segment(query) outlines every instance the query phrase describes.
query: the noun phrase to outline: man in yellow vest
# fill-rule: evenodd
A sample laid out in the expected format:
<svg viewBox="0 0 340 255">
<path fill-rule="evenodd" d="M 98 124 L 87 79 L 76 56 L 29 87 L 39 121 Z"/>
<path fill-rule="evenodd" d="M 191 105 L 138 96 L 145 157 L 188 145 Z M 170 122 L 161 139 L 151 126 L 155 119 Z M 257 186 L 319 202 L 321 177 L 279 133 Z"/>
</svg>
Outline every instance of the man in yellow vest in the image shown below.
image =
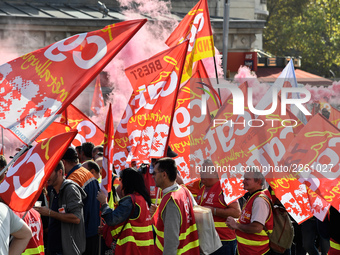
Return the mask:
<svg viewBox="0 0 340 255">
<path fill-rule="evenodd" d="M 176 162 L 172 159 L 167 157 L 158 160 L 155 165 L 153 176 L 157 187 L 161 188 L 163 192 L 163 197 L 158 209 L 159 214 L 155 226 L 156 237 L 155 244 L 155 254 L 171 255 L 182 254 L 184 255 L 199 254 L 199 245 L 198 234 L 193 211 L 193 198 L 190 192 L 183 186 L 176 184 L 177 170 Z"/>
<path fill-rule="evenodd" d="M 263 191 L 263 187 L 265 180 L 261 172 L 255 167 L 247 167 L 243 169 L 245 173 L 243 182 L 244 189 L 248 191 L 249 197 L 243 208 L 238 222 L 232 217 L 228 217 L 226 222 L 229 228 L 235 229 L 237 241 L 237 251 L 239 255 L 259 255 L 270 254 L 269 241 L 266 231 L 272 232 L 273 226 L 273 218 L 271 204 L 268 197 Z"/>
</svg>

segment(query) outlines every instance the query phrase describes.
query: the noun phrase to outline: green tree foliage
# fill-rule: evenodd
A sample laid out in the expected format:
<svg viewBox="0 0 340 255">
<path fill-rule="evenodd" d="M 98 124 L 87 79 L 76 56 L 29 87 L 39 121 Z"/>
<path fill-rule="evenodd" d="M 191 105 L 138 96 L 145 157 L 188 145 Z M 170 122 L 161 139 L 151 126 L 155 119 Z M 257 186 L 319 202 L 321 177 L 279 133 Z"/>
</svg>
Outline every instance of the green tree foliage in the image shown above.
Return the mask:
<svg viewBox="0 0 340 255">
<path fill-rule="evenodd" d="M 334 73 L 336 77 L 340 77 L 340 0 L 267 0 L 267 7 L 270 14 L 267 19 L 266 29 L 264 31 L 264 50 L 269 52 L 277 56 L 284 56 L 301 57 L 301 69 L 326 77 L 332 77 L 330 70 Z"/>
</svg>

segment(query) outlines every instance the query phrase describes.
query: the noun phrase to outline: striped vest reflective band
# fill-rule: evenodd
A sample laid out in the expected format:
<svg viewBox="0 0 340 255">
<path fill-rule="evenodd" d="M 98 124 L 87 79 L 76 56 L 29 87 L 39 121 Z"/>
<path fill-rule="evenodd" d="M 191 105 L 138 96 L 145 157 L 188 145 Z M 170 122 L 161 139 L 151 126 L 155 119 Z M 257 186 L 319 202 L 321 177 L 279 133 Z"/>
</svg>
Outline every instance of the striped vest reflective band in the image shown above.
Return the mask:
<svg viewBox="0 0 340 255">
<path fill-rule="evenodd" d="M 190 255 L 199 255 L 199 245 L 198 234 L 194 216 L 193 207 L 191 197 L 189 193 L 185 187 L 180 186 L 177 190 L 172 191 L 165 194 L 158 209 L 159 213 L 155 228 L 156 233 L 155 248 L 155 254 L 163 255 L 164 245 L 164 224 L 162 215 L 165 208 L 168 202 L 172 199 L 176 205 L 179 210 L 181 217 L 181 221 L 179 237 L 179 245 L 177 249 L 177 254 Z"/>
<path fill-rule="evenodd" d="M 224 209 L 228 207 L 225 205 L 224 201 L 220 201 L 219 197 L 222 193 L 222 188 L 221 190 L 220 182 L 216 182 L 210 189 L 207 194 L 205 198 L 203 198 L 206 187 L 204 186 L 201 188 L 197 196 L 199 205 L 205 206 L 209 206 L 215 208 L 220 208 Z M 228 228 L 225 222 L 227 218 L 219 217 L 214 215 L 213 217 L 215 226 L 215 228 L 220 237 L 221 241 L 228 241 L 235 240 L 236 236 L 235 231 Z"/>
<path fill-rule="evenodd" d="M 125 223 L 124 222 L 115 226 L 111 233 L 115 240 L 119 234 L 115 250 L 116 254 L 136 255 L 152 254 L 154 247 L 154 242 L 150 215 L 149 210 L 147 203 L 143 197 L 137 193 L 134 193 L 135 199 L 135 208 L 138 207 L 140 212 L 137 218 L 130 218 L 126 224 L 123 230 L 122 229 Z"/>
<path fill-rule="evenodd" d="M 339 255 L 340 253 L 340 244 L 335 241 L 334 239 L 330 238 L 330 248 L 328 254 L 329 255 Z"/>
<path fill-rule="evenodd" d="M 43 230 L 43 228 L 41 220 L 40 215 L 37 211 L 32 208 L 27 212 L 27 213 L 23 220 L 24 220 L 31 230 L 33 235 L 28 244 L 26 248 L 22 254 L 27 255 L 41 255 L 45 254 L 44 251 Z M 26 212 L 14 212 L 21 218 L 24 216 Z"/>
<path fill-rule="evenodd" d="M 251 234 L 245 233 L 239 230 L 236 230 L 237 246 L 238 253 L 242 255 L 245 254 L 260 255 L 264 254 L 269 251 L 269 239 L 267 234 L 264 229 L 259 233 Z M 270 208 L 270 212 L 265 224 L 266 229 L 270 232 L 273 230 L 273 218 L 270 201 L 268 201 L 268 197 L 265 194 L 265 192 L 260 190 L 254 193 L 247 201 L 241 213 L 239 220 L 241 224 L 251 224 L 252 209 L 253 203 L 256 197 L 260 195 L 262 199 L 264 199 L 268 203 Z"/>
</svg>

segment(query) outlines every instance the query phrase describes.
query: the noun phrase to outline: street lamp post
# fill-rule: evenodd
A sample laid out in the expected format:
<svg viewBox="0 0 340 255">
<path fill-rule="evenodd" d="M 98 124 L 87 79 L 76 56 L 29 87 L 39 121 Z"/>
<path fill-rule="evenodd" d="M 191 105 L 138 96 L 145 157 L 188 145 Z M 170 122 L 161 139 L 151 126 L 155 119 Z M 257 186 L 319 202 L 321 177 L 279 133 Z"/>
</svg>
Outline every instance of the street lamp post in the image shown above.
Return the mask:
<svg viewBox="0 0 340 255">
<path fill-rule="evenodd" d="M 229 8 L 230 6 L 228 0 L 225 0 L 224 12 L 223 27 L 223 65 L 224 79 L 227 79 L 227 62 L 228 46 L 228 42 L 229 24 Z"/>
</svg>

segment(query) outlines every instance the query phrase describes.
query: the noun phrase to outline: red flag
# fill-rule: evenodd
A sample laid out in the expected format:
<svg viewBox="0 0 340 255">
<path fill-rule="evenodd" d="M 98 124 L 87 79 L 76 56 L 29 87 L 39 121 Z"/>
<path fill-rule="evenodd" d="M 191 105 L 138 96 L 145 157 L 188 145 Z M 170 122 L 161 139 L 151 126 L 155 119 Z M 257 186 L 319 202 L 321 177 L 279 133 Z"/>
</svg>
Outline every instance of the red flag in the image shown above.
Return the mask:
<svg viewBox="0 0 340 255">
<path fill-rule="evenodd" d="M 328 103 L 320 103 L 320 109 L 326 108 L 329 112 L 329 118 L 328 120 L 335 126 L 340 129 L 340 111 L 338 110 Z"/>
<path fill-rule="evenodd" d="M 188 42 L 185 42 L 167 50 L 161 52 L 149 59 L 131 66 L 125 70 L 126 74 L 129 79 L 135 94 L 135 98 L 131 103 L 132 115 L 127 124 L 127 130 L 129 135 L 131 147 L 130 153 L 135 160 L 145 161 L 149 161 L 151 157 L 157 158 L 163 156 L 167 145 L 167 141 L 176 99 L 185 58 Z"/>
<path fill-rule="evenodd" d="M 4 155 L 4 147 L 5 146 L 1 145 L 0 155 Z"/>
<path fill-rule="evenodd" d="M 110 104 L 107 115 L 105 127 L 104 143 L 103 164 L 102 178 L 101 187 L 102 190 L 109 192 L 111 191 L 112 178 L 113 162 L 113 154 L 114 132 L 114 128 L 112 112 L 112 108 L 111 104 Z"/>
<path fill-rule="evenodd" d="M 177 153 L 178 155 L 175 159 L 180 174 L 185 184 L 188 184 L 200 178 L 192 167 L 190 170 L 190 158 L 195 158 L 196 149 L 198 150 L 202 148 L 201 144 L 208 141 L 202 139 L 211 121 L 210 114 L 217 111 L 219 103 L 214 90 L 211 85 L 207 74 L 203 64 L 199 60 L 199 64 L 196 72 L 186 85 L 182 86 L 177 97 L 174 117 L 172 123 L 172 127 L 169 139 L 169 143 L 173 151 Z M 202 95 L 207 96 L 207 106 L 208 110 L 206 115 L 202 115 L 201 104 Z M 199 141 L 200 146 L 195 146 L 196 142 L 194 141 Z"/>
<path fill-rule="evenodd" d="M 86 87 L 125 45 L 131 38 L 144 24 L 148 20 L 144 19 L 142 20 L 136 20 L 126 21 L 107 26 L 100 30 L 75 35 L 33 52 L 27 54 L 0 66 L 0 84 L 2 89 L 0 93 L 0 125 L 10 130 L 20 139 L 26 143 L 30 143 L 32 138 L 47 127 L 53 120 L 56 114 L 61 113 Z"/>
<path fill-rule="evenodd" d="M 197 61 L 206 58 L 215 56 L 214 45 L 213 37 L 211 27 L 209 11 L 208 7 L 207 0 L 200 0 L 189 12 L 183 19 L 177 27 L 169 37 L 165 43 L 170 47 L 172 47 L 178 44 L 183 42 L 185 40 L 189 40 L 189 45 L 187 53 L 186 60 L 183 72 L 181 83 L 185 82 L 192 76 L 193 72 L 193 64 Z"/>
<path fill-rule="evenodd" d="M 12 210 L 20 212 L 29 210 L 40 195 L 43 187 L 51 174 L 69 146 L 71 142 L 77 133 L 76 129 L 75 130 L 52 137 L 39 143 L 18 158 L 14 164 L 10 167 L 4 180 L 0 185 L 0 196 Z"/>
<path fill-rule="evenodd" d="M 129 140 L 129 136 L 127 128 L 127 124 L 129 120 L 132 115 L 133 104 L 135 96 L 132 92 L 132 94 L 128 103 L 126 109 L 118 126 L 117 127 L 114 137 L 114 145 L 113 162 L 114 168 L 117 174 L 122 170 L 130 166 L 127 162 L 128 160 L 128 155 L 131 148 Z"/>
<path fill-rule="evenodd" d="M 196 153 L 196 157 L 202 157 L 202 152 L 206 153 L 201 160 L 196 160 L 191 164 L 201 168 L 204 159 L 209 158 L 213 161 L 217 171 L 220 175 L 220 181 L 224 196 L 225 202 L 228 204 L 234 201 L 245 194 L 243 187 L 242 180 L 243 175 L 239 167 L 242 163 L 244 165 L 246 159 L 248 159 L 250 155 L 241 149 L 238 142 L 249 134 L 250 126 L 234 125 L 231 123 L 247 123 L 250 119 L 254 119 L 254 115 L 248 110 L 248 107 L 244 107 L 244 115 L 233 115 L 233 99 L 231 94 L 230 96 L 219 109 L 205 137 L 208 141 L 200 149 L 201 153 Z M 247 83 L 245 82 L 238 87 L 242 92 L 247 103 Z"/>
<path fill-rule="evenodd" d="M 93 122 L 83 113 L 77 108 L 71 104 L 66 108 L 67 114 L 67 120 L 65 116 L 65 112 L 63 112 L 62 117 L 60 121 L 62 123 L 66 123 L 73 129 L 77 129 L 78 133 L 72 143 L 73 146 L 78 146 L 85 142 L 91 142 L 96 145 L 102 144 L 104 137 L 104 131 L 101 129 Z"/>
<path fill-rule="evenodd" d="M 66 132 L 68 132 L 71 130 L 70 126 L 67 125 L 62 123 L 57 122 L 53 122 L 34 140 L 37 142 L 39 142 L 56 135 L 59 134 Z"/>
<path fill-rule="evenodd" d="M 340 208 L 340 200 L 338 195 L 340 183 L 338 180 L 340 173 L 340 161 L 339 157 L 340 153 L 340 131 L 325 118 L 321 115 L 317 114 L 306 125 L 293 140 L 289 146 L 288 150 L 283 157 L 281 164 L 288 167 L 296 178 L 298 178 L 301 183 L 305 183 L 311 190 L 315 192 L 336 208 Z"/>
<path fill-rule="evenodd" d="M 94 114 L 98 115 L 100 114 L 100 110 L 103 106 L 104 108 L 104 103 L 103 96 L 101 88 L 100 79 L 100 75 L 98 75 L 96 81 L 93 97 L 91 106 L 91 110 L 92 110 Z"/>
</svg>

